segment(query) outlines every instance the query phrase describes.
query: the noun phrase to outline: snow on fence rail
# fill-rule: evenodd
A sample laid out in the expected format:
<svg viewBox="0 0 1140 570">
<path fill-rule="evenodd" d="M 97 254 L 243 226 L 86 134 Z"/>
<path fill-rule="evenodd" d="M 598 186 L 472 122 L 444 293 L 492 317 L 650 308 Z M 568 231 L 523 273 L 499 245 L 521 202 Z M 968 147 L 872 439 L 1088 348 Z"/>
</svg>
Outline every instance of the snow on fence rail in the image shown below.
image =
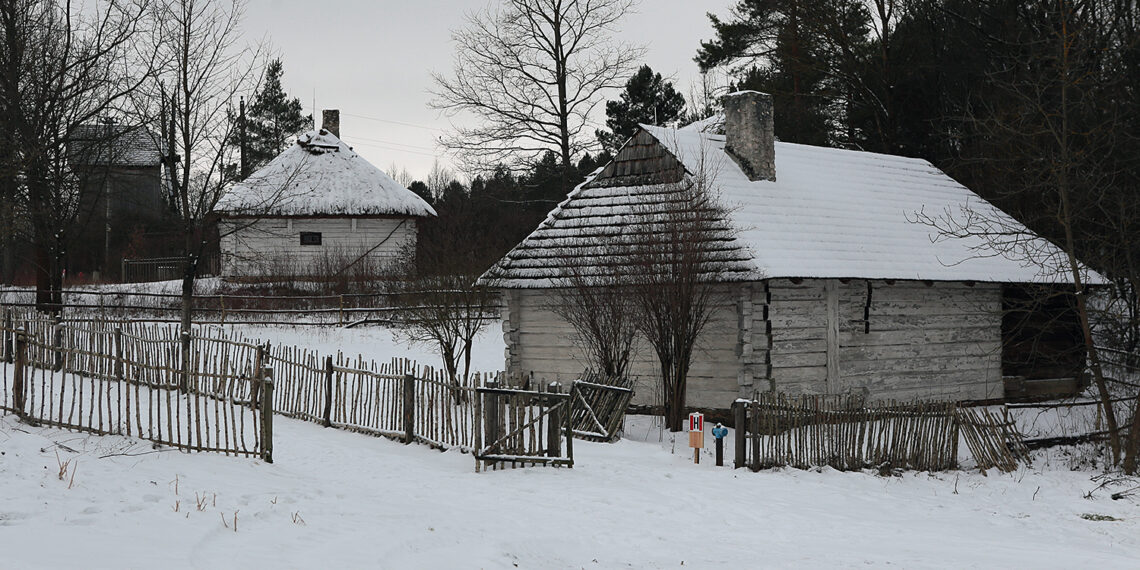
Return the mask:
<svg viewBox="0 0 1140 570">
<path fill-rule="evenodd" d="M 957 466 L 958 448 L 961 435 L 982 470 L 993 468 L 1009 472 L 1028 457 L 1009 418 L 1002 420 L 985 410 L 963 410 L 954 402 L 884 402 L 874 406 L 867 406 L 863 397 L 854 395 L 814 395 L 794 396 L 762 392 L 754 401 L 738 400 L 733 406 L 736 434 L 736 468 L 747 467 L 753 470 L 784 466 L 807 468 L 826 465 L 841 470 L 855 470 L 867 468 L 898 468 L 933 471 L 952 469 Z"/>
<path fill-rule="evenodd" d="M 2 327 L 4 358 L 13 355 L 17 333 L 29 340 L 23 346 L 26 367 L 35 368 L 45 378 L 52 378 L 50 394 L 65 377 L 55 380 L 55 372 L 70 374 L 72 382 L 86 382 L 87 389 L 102 395 L 119 388 L 107 384 L 125 383 L 148 392 L 147 404 L 154 418 L 145 432 L 135 428 L 131 434 L 187 449 L 255 454 L 271 459 L 272 440 L 258 432 L 260 447 L 239 450 L 217 445 L 222 422 L 233 432 L 232 418 L 245 421 L 234 409 L 221 410 L 217 407 L 267 401 L 265 408 L 284 415 L 329 426 L 423 443 L 442 449 L 474 450 L 476 426 L 475 389 L 497 375 L 473 375 L 468 382 L 451 381 L 444 371 L 419 366 L 414 361 L 394 359 L 386 364 L 360 358 L 350 359 L 341 353 L 324 356 L 313 350 L 281 345 L 256 344 L 237 337 L 192 335 L 189 375 L 182 370 L 181 345 L 176 325 L 104 322 L 64 324 L 29 313 L 8 313 Z M 128 433 L 129 425 L 117 419 L 103 424 L 69 424 L 64 426 L 99 433 Z M 255 430 L 262 429 L 259 420 L 250 424 Z M 91 422 L 104 418 L 91 412 Z M 103 402 L 101 396 L 86 401 Z M 190 425 L 201 420 L 205 427 Z"/>
</svg>

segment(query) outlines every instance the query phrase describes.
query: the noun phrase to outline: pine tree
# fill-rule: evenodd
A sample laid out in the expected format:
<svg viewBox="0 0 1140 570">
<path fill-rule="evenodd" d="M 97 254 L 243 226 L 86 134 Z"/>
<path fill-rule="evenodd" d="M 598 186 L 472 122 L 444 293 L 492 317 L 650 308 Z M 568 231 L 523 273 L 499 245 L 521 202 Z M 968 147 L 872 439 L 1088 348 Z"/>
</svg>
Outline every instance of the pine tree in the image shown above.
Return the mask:
<svg viewBox="0 0 1140 570">
<path fill-rule="evenodd" d="M 839 122 L 835 104 L 842 102 L 848 90 L 836 79 L 843 76 L 841 65 L 845 54 L 861 53 L 865 48 L 867 12 L 859 3 L 850 0 L 806 1 L 800 0 L 740 0 L 733 9 L 731 20 L 722 20 L 714 15 L 708 14 L 717 36 L 713 40 L 703 41 L 695 59 L 703 71 L 728 64 L 736 80 L 731 88 L 763 91 L 773 95 L 776 135 L 780 140 L 825 146 L 832 142 L 832 135 Z"/>
<path fill-rule="evenodd" d="M 246 111 L 246 149 L 249 172 L 254 172 L 284 151 L 292 138 L 312 126 L 312 115 L 302 115 L 302 104 L 298 98 L 288 98 L 281 85 L 283 66 L 280 59 L 275 59 L 267 65 L 263 86 L 254 94 L 251 104 Z"/>
<path fill-rule="evenodd" d="M 671 82 L 665 81 L 660 73 L 656 73 L 647 65 L 642 65 L 636 73 L 627 82 L 619 100 L 611 100 L 606 102 L 607 127 L 609 131 L 598 130 L 596 134 L 605 151 L 612 155 L 637 131 L 639 123 L 661 125 L 680 118 L 685 108 L 685 98 L 675 90 Z"/>
</svg>

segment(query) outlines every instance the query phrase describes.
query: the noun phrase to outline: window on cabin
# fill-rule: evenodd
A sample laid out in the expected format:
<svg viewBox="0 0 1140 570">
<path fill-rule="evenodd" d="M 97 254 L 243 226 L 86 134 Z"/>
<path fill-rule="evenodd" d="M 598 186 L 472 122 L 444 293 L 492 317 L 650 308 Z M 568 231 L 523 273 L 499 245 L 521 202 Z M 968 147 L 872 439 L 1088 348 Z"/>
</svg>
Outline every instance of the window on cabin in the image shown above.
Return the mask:
<svg viewBox="0 0 1140 570">
<path fill-rule="evenodd" d="M 322 245 L 322 234 L 319 232 L 300 232 L 300 245 L 304 246 L 307 245 Z"/>
</svg>

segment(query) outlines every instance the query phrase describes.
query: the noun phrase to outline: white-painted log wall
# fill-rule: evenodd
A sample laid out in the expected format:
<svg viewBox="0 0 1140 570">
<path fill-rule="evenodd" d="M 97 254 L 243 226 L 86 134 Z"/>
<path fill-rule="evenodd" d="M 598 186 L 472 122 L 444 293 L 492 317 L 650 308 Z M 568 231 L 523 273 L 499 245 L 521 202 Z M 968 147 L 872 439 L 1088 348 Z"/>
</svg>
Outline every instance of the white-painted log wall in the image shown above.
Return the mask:
<svg viewBox="0 0 1140 570">
<path fill-rule="evenodd" d="M 392 262 L 408 245 L 414 245 L 416 238 L 416 218 L 378 217 L 274 217 L 255 220 L 247 219 L 224 219 L 218 224 L 221 235 L 222 273 L 226 277 L 266 275 L 286 267 L 306 268 L 328 255 L 347 256 L 350 252 L 359 255 L 375 247 L 367 256 L 380 263 Z M 300 232 L 321 232 L 322 245 L 300 245 Z"/>
</svg>

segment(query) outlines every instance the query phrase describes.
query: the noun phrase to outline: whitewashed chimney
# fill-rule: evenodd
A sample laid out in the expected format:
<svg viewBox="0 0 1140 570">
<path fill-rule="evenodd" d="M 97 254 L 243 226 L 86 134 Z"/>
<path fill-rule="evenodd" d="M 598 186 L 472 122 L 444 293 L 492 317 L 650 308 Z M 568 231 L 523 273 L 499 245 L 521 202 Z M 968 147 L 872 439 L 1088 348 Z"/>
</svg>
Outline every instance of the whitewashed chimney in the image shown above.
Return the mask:
<svg viewBox="0 0 1140 570">
<path fill-rule="evenodd" d="M 338 138 L 340 138 L 339 119 L 339 110 L 326 110 L 328 109 L 322 111 L 322 129 L 326 130 Z"/>
<path fill-rule="evenodd" d="M 773 104 L 770 94 L 753 91 L 738 91 L 722 97 L 722 102 L 725 114 L 726 151 L 736 160 L 750 180 L 776 180 L 775 166 Z"/>
</svg>

